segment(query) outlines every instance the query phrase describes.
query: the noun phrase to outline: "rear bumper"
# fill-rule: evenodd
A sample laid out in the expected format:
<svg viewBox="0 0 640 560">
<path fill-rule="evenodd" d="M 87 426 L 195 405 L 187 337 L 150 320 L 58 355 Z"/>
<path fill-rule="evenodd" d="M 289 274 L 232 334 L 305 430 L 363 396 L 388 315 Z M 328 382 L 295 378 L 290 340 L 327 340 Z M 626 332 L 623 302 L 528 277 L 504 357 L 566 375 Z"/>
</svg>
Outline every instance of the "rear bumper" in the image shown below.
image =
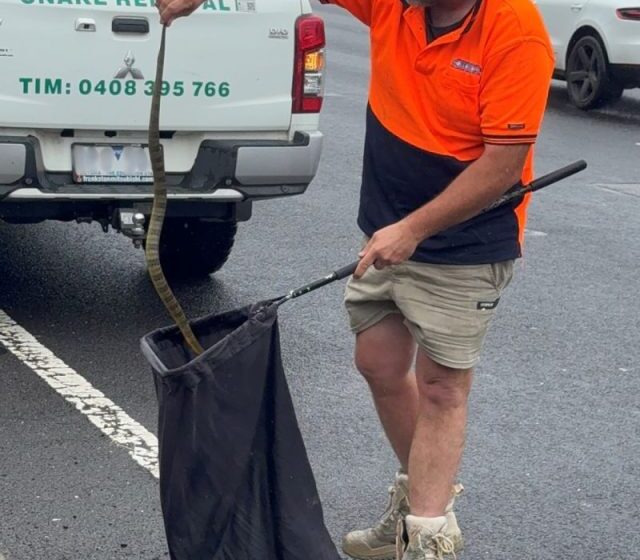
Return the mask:
<svg viewBox="0 0 640 560">
<path fill-rule="evenodd" d="M 297 132 L 291 141 L 259 141 L 207 140 L 202 142 L 191 170 L 185 173 L 167 173 L 167 184 L 170 198 L 203 202 L 238 202 L 292 195 L 303 193 L 316 174 L 322 148 L 322 134 L 318 132 L 309 133 Z M 44 169 L 40 145 L 36 137 L 0 137 L 0 201 L 8 202 L 47 201 L 149 201 L 153 195 L 152 185 L 108 184 L 86 185 L 74 183 L 71 172 L 50 172 Z"/>
</svg>

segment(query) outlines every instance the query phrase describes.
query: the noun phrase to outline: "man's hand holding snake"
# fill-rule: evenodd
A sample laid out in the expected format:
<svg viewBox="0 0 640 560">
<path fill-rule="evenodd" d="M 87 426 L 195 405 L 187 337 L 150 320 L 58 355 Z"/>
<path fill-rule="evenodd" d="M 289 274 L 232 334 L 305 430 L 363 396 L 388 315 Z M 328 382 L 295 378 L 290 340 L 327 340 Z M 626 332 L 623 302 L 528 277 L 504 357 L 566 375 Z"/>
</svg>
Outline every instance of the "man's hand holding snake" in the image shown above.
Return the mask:
<svg viewBox="0 0 640 560">
<path fill-rule="evenodd" d="M 188 16 L 201 6 L 204 0 L 157 0 L 156 5 L 159 11 L 161 23 L 165 24 L 168 28 L 175 19 L 181 17 Z"/>
</svg>

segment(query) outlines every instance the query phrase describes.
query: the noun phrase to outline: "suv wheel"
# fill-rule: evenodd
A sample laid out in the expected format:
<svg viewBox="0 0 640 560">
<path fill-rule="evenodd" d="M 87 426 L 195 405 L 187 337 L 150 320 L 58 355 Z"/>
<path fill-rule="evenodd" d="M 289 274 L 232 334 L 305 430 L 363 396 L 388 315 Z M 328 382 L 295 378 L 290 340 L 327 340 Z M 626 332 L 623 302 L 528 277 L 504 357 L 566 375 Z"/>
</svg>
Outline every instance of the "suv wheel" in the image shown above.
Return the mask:
<svg viewBox="0 0 640 560">
<path fill-rule="evenodd" d="M 609 66 L 605 50 L 598 38 L 589 35 L 581 38 L 573 45 L 567 59 L 567 68 L 566 75 L 569 97 L 573 104 L 580 109 L 587 110 L 600 106 L 609 101 L 619 98 L 622 94 L 622 88 L 613 81 L 610 74 Z"/>
<path fill-rule="evenodd" d="M 238 225 L 234 222 L 214 222 L 185 218 L 167 218 L 164 223 L 159 247 L 160 259 L 166 278 L 179 279 L 187 279 L 204 277 L 219 270 L 229 257 L 234 241 Z"/>
</svg>

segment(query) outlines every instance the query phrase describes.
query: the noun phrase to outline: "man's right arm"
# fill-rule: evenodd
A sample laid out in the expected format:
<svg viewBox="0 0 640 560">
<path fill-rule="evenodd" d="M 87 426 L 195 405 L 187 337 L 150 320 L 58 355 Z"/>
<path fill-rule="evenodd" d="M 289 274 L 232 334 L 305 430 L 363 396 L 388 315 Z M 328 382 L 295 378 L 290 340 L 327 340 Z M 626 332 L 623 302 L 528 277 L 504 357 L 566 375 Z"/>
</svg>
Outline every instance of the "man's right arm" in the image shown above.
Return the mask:
<svg viewBox="0 0 640 560">
<path fill-rule="evenodd" d="M 320 0 L 321 3 L 326 4 L 334 4 L 340 6 L 348 11 L 363 23 L 370 27 L 373 3 L 377 0 Z"/>
</svg>

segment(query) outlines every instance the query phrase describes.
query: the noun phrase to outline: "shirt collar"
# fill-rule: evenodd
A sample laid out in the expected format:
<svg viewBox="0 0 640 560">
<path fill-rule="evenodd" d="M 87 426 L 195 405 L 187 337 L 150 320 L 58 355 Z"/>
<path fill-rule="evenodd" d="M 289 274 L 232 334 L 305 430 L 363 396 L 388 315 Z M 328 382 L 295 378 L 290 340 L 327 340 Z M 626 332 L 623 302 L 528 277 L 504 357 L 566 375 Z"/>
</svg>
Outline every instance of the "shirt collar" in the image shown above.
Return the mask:
<svg viewBox="0 0 640 560">
<path fill-rule="evenodd" d="M 413 5 L 409 5 L 406 0 L 402 0 L 404 8 L 403 16 L 413 33 L 420 43 L 423 48 L 435 44 L 440 45 L 454 42 L 459 40 L 460 38 L 471 30 L 476 20 L 482 4 L 482 0 L 476 0 L 472 8 L 465 18 L 462 24 L 455 30 L 439 38 L 427 46 L 426 41 L 425 16 L 424 8 Z"/>
</svg>

